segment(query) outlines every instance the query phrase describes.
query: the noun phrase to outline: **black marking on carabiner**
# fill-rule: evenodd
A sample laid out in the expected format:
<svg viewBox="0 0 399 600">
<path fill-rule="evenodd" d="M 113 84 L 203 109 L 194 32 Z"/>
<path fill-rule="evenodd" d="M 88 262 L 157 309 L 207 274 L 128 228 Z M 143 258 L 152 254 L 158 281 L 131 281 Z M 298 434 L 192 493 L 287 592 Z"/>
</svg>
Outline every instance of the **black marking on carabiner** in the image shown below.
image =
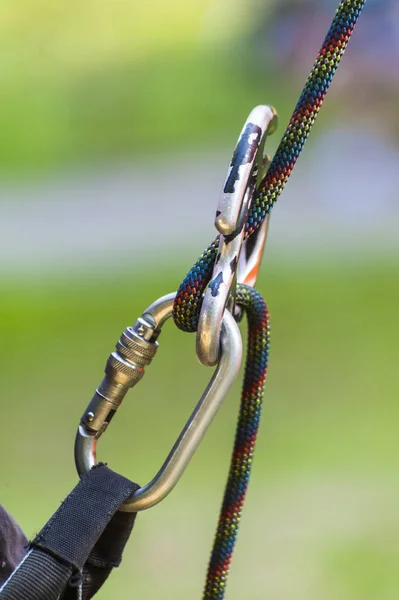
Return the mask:
<svg viewBox="0 0 399 600">
<path fill-rule="evenodd" d="M 221 272 L 209 283 L 209 287 L 211 291 L 211 293 L 213 297 L 217 297 L 219 294 L 220 285 L 223 283 L 223 273 Z"/>
<path fill-rule="evenodd" d="M 241 232 L 242 228 L 239 227 L 231 234 L 224 236 L 223 235 L 224 243 L 227 245 L 237 237 Z"/>
<path fill-rule="evenodd" d="M 235 272 L 237 268 L 237 265 L 238 261 L 237 257 L 233 257 L 235 258 L 230 262 L 230 266 L 232 273 L 236 273 Z"/>
<path fill-rule="evenodd" d="M 243 251 L 245 254 L 245 258 L 247 259 L 250 257 L 254 250 L 256 246 L 257 242 L 257 238 L 259 237 L 261 230 L 260 226 L 252 235 L 247 238 L 245 243 L 243 247 Z"/>
<path fill-rule="evenodd" d="M 257 151 L 262 134 L 262 128 L 252 123 L 248 123 L 236 147 L 230 164 L 231 170 L 225 184 L 223 193 L 235 193 L 235 185 L 240 177 L 239 169 L 243 164 L 247 164 L 252 161 Z M 251 140 L 250 139 L 251 136 L 255 136 Z"/>
</svg>

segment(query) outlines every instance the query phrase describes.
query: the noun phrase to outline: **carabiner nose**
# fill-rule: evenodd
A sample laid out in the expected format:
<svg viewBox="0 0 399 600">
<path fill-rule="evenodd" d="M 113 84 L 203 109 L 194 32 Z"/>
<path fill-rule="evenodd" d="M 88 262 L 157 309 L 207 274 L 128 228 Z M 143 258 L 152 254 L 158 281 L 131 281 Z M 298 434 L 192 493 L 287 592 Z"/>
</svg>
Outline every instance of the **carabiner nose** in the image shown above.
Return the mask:
<svg viewBox="0 0 399 600">
<path fill-rule="evenodd" d="M 121 402 L 128 389 L 142 377 L 143 365 L 148 365 L 155 352 L 158 338 L 162 325 L 172 314 L 175 293 L 163 297 L 153 304 L 146 310 L 133 328 L 128 328 L 122 335 L 116 347 L 117 351 L 111 354 L 106 367 L 106 375 L 83 416 L 77 434 L 75 444 L 75 462 L 80 477 L 97 464 L 96 451 L 97 440 L 102 435 Z M 238 326 L 230 313 L 226 311 L 222 322 L 220 360 L 210 382 L 161 468 L 150 483 L 136 491 L 119 509 L 123 511 L 132 512 L 144 510 L 157 504 L 169 494 L 181 477 L 225 397 L 239 371 L 242 354 L 242 342 Z"/>
<path fill-rule="evenodd" d="M 203 365 L 213 366 L 217 363 L 220 346 L 220 334 L 223 315 L 235 285 L 238 267 L 243 282 L 247 280 L 255 282 L 267 233 L 267 224 L 262 226 L 255 245 L 248 245 L 240 266 L 240 255 L 243 245 L 246 221 L 252 197 L 257 184 L 258 174 L 263 164 L 263 150 L 266 137 L 275 130 L 277 119 L 276 111 L 268 106 L 258 106 L 250 114 L 242 130 L 233 155 L 216 214 L 215 225 L 221 234 L 218 251 L 211 280 L 205 292 L 198 324 L 196 349 L 198 358 Z"/>
<path fill-rule="evenodd" d="M 275 130 L 277 117 L 275 109 L 266 105 L 260 105 L 253 109 L 247 119 L 241 132 L 236 145 L 222 192 L 217 207 L 215 222 L 216 229 L 225 237 L 234 235 L 235 232 L 241 231 L 244 226 L 251 199 L 251 195 L 246 194 L 249 185 L 257 182 L 251 181 L 255 165 L 260 170 L 266 136 Z"/>
</svg>

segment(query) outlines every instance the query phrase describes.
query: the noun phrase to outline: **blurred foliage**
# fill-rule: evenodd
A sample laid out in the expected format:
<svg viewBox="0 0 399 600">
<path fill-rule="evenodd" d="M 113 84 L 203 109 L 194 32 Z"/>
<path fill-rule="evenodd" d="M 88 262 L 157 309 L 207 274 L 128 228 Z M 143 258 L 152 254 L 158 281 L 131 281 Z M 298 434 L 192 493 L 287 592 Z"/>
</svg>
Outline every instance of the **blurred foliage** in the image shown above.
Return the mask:
<svg viewBox="0 0 399 600">
<path fill-rule="evenodd" d="M 398 524 L 396 364 L 399 290 L 397 263 L 369 258 L 359 264 L 341 263 L 332 257 L 322 264 L 269 265 L 258 286 L 268 299 L 272 320 L 272 351 L 264 414 L 253 478 L 234 560 L 228 594 L 231 600 L 244 598 L 279 600 L 392 600 L 397 598 Z M 287 78 L 254 60 L 247 34 L 266 3 L 222 0 L 201 2 L 117 0 L 84 0 L 58 4 L 48 0 L 3 1 L 0 13 L 0 57 L 2 69 L 0 171 L 7 173 L 38 171 L 146 153 L 234 143 L 240 125 L 254 104 L 266 102 L 277 106 L 283 126 L 299 92 Z M 79 418 L 101 378 L 105 360 L 124 327 L 135 320 L 150 302 L 178 285 L 182 273 L 175 264 L 128 280 L 121 275 L 69 277 L 65 274 L 41 281 L 39 272 L 22 281 L 1 279 L 0 317 L 3 411 L 1 435 L 2 463 L 2 500 L 30 537 L 40 528 L 77 481 L 73 461 L 73 441 Z M 140 515 L 123 563 L 97 598 L 131 597 L 176 599 L 200 596 L 234 432 L 240 385 L 238 381 L 178 487 L 159 507 Z M 99 447 L 99 459 L 144 484 L 154 475 L 208 381 L 210 373 L 195 361 L 194 337 L 180 333 L 170 322 L 161 336 L 159 354 L 138 388 L 131 392 Z M 319 119 L 332 118 L 331 106 Z"/>
<path fill-rule="evenodd" d="M 150 4 L 121 0 L 116 2 L 87 0 L 81 2 L 55 3 L 45 0 L 22 0 L 17 3 L 4 3 L 0 16 L 0 57 L 3 79 L 0 107 L 0 127 L 3 135 L 0 153 L 0 169 L 3 173 L 46 169 L 98 160 L 118 159 L 127 155 L 184 149 L 200 144 L 220 146 L 256 103 L 271 103 L 279 106 L 280 113 L 295 102 L 269 73 L 268 68 L 252 70 L 250 51 L 245 37 L 260 7 L 255 1 L 256 11 L 250 11 L 244 2 L 226 0 L 184 3 L 176 0 L 167 3 L 157 0 Z"/>
<path fill-rule="evenodd" d="M 235 143 L 230 136 L 255 104 L 266 103 L 276 105 L 284 126 L 296 101 L 334 10 L 334 0 L 325 3 L 303 2 L 308 9 L 317 4 L 323 19 L 316 28 L 311 24 L 311 36 L 295 19 L 296 36 L 276 22 L 280 4 L 270 0 L 194 0 L 186 4 L 179 0 L 144 2 L 137 0 L 86 0 L 56 3 L 46 0 L 22 0 L 15 2 L 2 1 L 0 15 L 0 63 L 2 71 L 2 93 L 0 97 L 0 126 L 2 133 L 0 152 L 0 171 L 2 175 L 62 168 L 101 161 L 115 160 L 140 154 L 151 154 Z M 341 118 L 366 120 L 388 136 L 397 131 L 396 86 L 385 66 L 387 81 L 378 78 L 381 68 L 369 69 L 368 61 L 346 62 L 353 65 L 349 73 L 338 75 L 335 86 Z M 364 38 L 356 54 L 361 57 L 372 46 Z M 379 60 L 386 65 L 391 53 L 388 46 Z M 370 110 L 370 96 L 381 107 L 383 111 Z M 298 3 L 286 2 L 287 17 Z M 332 119 L 335 108 L 331 105 L 325 119 Z M 304 42 L 299 49 L 292 39 Z M 382 36 L 381 24 L 375 35 Z M 284 63 L 284 49 L 289 51 Z"/>
<path fill-rule="evenodd" d="M 396 475 L 398 450 L 397 356 L 399 287 L 396 264 L 369 259 L 360 264 L 334 262 L 291 266 L 278 262 L 264 270 L 258 287 L 268 299 L 272 320 L 271 362 L 261 430 L 250 492 L 232 568 L 229 599 L 254 599 L 393 600 L 397 593 L 398 530 L 397 509 L 398 487 Z M 115 275 L 104 279 L 57 276 L 51 281 L 1 281 L 0 310 L 3 411 L 2 430 L 2 502 L 15 516 L 29 536 L 35 533 L 77 481 L 73 461 L 73 441 L 78 421 L 102 375 L 105 360 L 124 327 L 135 320 L 151 301 L 177 285 L 182 273 L 157 267 L 153 277 L 138 273 L 132 282 Z M 194 598 L 200 594 L 234 432 L 240 385 L 238 381 L 182 480 L 167 501 L 140 515 L 122 567 L 112 576 L 99 597 Z M 123 473 L 145 484 L 156 472 L 209 379 L 210 371 L 196 363 L 193 336 L 182 334 L 169 322 L 161 335 L 159 353 L 139 386 L 131 391 L 100 445 L 98 456 Z"/>
</svg>

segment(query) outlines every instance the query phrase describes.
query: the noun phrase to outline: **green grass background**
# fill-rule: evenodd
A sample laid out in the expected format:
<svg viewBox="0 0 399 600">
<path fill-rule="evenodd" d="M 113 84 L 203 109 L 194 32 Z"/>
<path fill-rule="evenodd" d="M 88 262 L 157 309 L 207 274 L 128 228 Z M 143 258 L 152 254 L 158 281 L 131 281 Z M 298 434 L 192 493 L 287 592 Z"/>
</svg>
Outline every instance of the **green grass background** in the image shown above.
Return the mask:
<svg viewBox="0 0 399 600">
<path fill-rule="evenodd" d="M 368 258 L 361 262 L 330 261 L 328 266 L 309 262 L 294 267 L 282 262 L 264 266 L 258 287 L 267 298 L 272 318 L 272 347 L 263 419 L 253 474 L 227 594 L 230 599 L 291 599 L 392 600 L 397 597 L 398 534 L 397 431 L 397 357 L 399 288 L 397 263 Z M 134 321 L 151 301 L 176 287 L 185 268 L 161 276 L 160 264 L 154 270 L 127 277 L 56 277 L 52 280 L 2 281 L 0 308 L 3 410 L 2 427 L 2 501 L 31 537 L 53 512 L 77 480 L 73 460 L 73 442 L 78 421 L 102 375 L 105 360 L 124 327 Z M 240 386 L 237 382 L 179 485 L 161 505 L 139 515 L 121 567 L 110 579 L 98 598 L 199 598 L 232 444 Z M 157 470 L 210 377 L 210 371 L 196 363 L 193 336 L 179 332 L 171 321 L 163 330 L 158 354 L 143 380 L 129 395 L 99 445 L 99 457 L 127 476 L 145 484 Z"/>
<path fill-rule="evenodd" d="M 227 597 L 232 600 L 397 600 L 399 547 L 397 462 L 399 298 L 398 262 L 370 253 L 360 260 L 330 255 L 322 262 L 296 259 L 291 265 L 277 258 L 264 265 L 258 287 L 267 298 L 272 318 L 272 347 L 263 418 L 252 480 L 233 562 Z M 36 176 L 93 164 L 93 172 L 110 162 L 153 154 L 155 164 L 161 154 L 198 148 L 232 148 L 243 119 L 253 106 L 265 101 L 278 107 L 282 132 L 307 73 L 298 74 L 298 81 L 274 70 L 267 58 L 255 60 L 250 36 L 270 2 L 157 0 L 147 4 L 138 0 L 0 1 L 0 59 L 2 78 L 0 101 L 0 171 L 2 180 Z M 39 530 L 77 481 L 73 458 L 73 443 L 79 419 L 101 379 L 106 358 L 125 326 L 134 322 L 151 301 L 176 288 L 190 265 L 177 260 L 125 274 L 84 275 L 62 272 L 46 277 L 38 270 L 22 278 L 0 278 L 0 347 L 2 404 L 1 435 L 1 503 L 12 512 L 29 537 Z M 139 516 L 122 565 L 99 593 L 98 599 L 131 598 L 175 600 L 200 597 L 232 445 L 240 388 L 238 380 L 180 483 L 165 502 Z M 161 337 L 161 349 L 143 381 L 131 391 L 99 446 L 99 458 L 144 485 L 155 474 L 208 381 L 211 372 L 196 362 L 193 336 L 181 333 L 169 322 Z M 341 124 L 344 107 L 338 95 L 326 103 L 312 137 L 337 113 Z"/>
<path fill-rule="evenodd" d="M 270 62 L 255 63 L 250 33 L 269 6 L 269 0 L 252 7 L 240 0 L 227 0 L 183 3 L 179 0 L 155 0 L 149 4 L 134 0 L 85 0 L 55 3 L 48 0 L 21 0 L 17 2 L 2 1 L 0 13 L 0 61 L 3 79 L 0 100 L 0 173 L 2 177 L 18 177 L 79 167 L 98 161 L 113 161 L 124 158 L 205 147 L 217 148 L 234 145 L 237 133 L 237 114 L 240 120 L 258 103 L 275 104 L 285 122 L 300 90 L 271 68 Z"/>
</svg>

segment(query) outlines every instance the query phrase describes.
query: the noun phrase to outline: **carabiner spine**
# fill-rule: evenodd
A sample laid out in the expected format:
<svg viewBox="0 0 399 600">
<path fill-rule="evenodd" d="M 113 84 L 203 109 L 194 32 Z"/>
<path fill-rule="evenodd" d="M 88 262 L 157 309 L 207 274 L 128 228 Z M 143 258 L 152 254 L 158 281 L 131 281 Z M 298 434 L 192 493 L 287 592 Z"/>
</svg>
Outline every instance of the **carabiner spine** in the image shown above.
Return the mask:
<svg viewBox="0 0 399 600">
<path fill-rule="evenodd" d="M 222 325 L 220 360 L 211 380 L 205 391 L 160 470 L 148 484 L 134 493 L 119 510 L 130 512 L 147 509 L 161 501 L 174 487 L 182 475 L 237 375 L 240 367 L 242 355 L 242 342 L 238 326 L 230 313 L 226 310 Z M 106 375 L 83 416 L 77 432 L 75 444 L 75 462 L 80 477 L 97 464 L 96 452 L 97 440 L 105 430 L 131 384 L 137 383 L 141 378 L 123 380 L 124 374 L 120 366 L 116 367 L 113 361 L 118 352 L 111 355 L 106 368 Z M 133 328 L 124 331 L 140 333 L 148 338 L 141 347 L 151 348 L 151 343 L 156 349 L 157 344 L 154 340 L 160 332 L 163 324 L 172 314 L 175 293 L 162 298 L 147 309 Z"/>
</svg>

